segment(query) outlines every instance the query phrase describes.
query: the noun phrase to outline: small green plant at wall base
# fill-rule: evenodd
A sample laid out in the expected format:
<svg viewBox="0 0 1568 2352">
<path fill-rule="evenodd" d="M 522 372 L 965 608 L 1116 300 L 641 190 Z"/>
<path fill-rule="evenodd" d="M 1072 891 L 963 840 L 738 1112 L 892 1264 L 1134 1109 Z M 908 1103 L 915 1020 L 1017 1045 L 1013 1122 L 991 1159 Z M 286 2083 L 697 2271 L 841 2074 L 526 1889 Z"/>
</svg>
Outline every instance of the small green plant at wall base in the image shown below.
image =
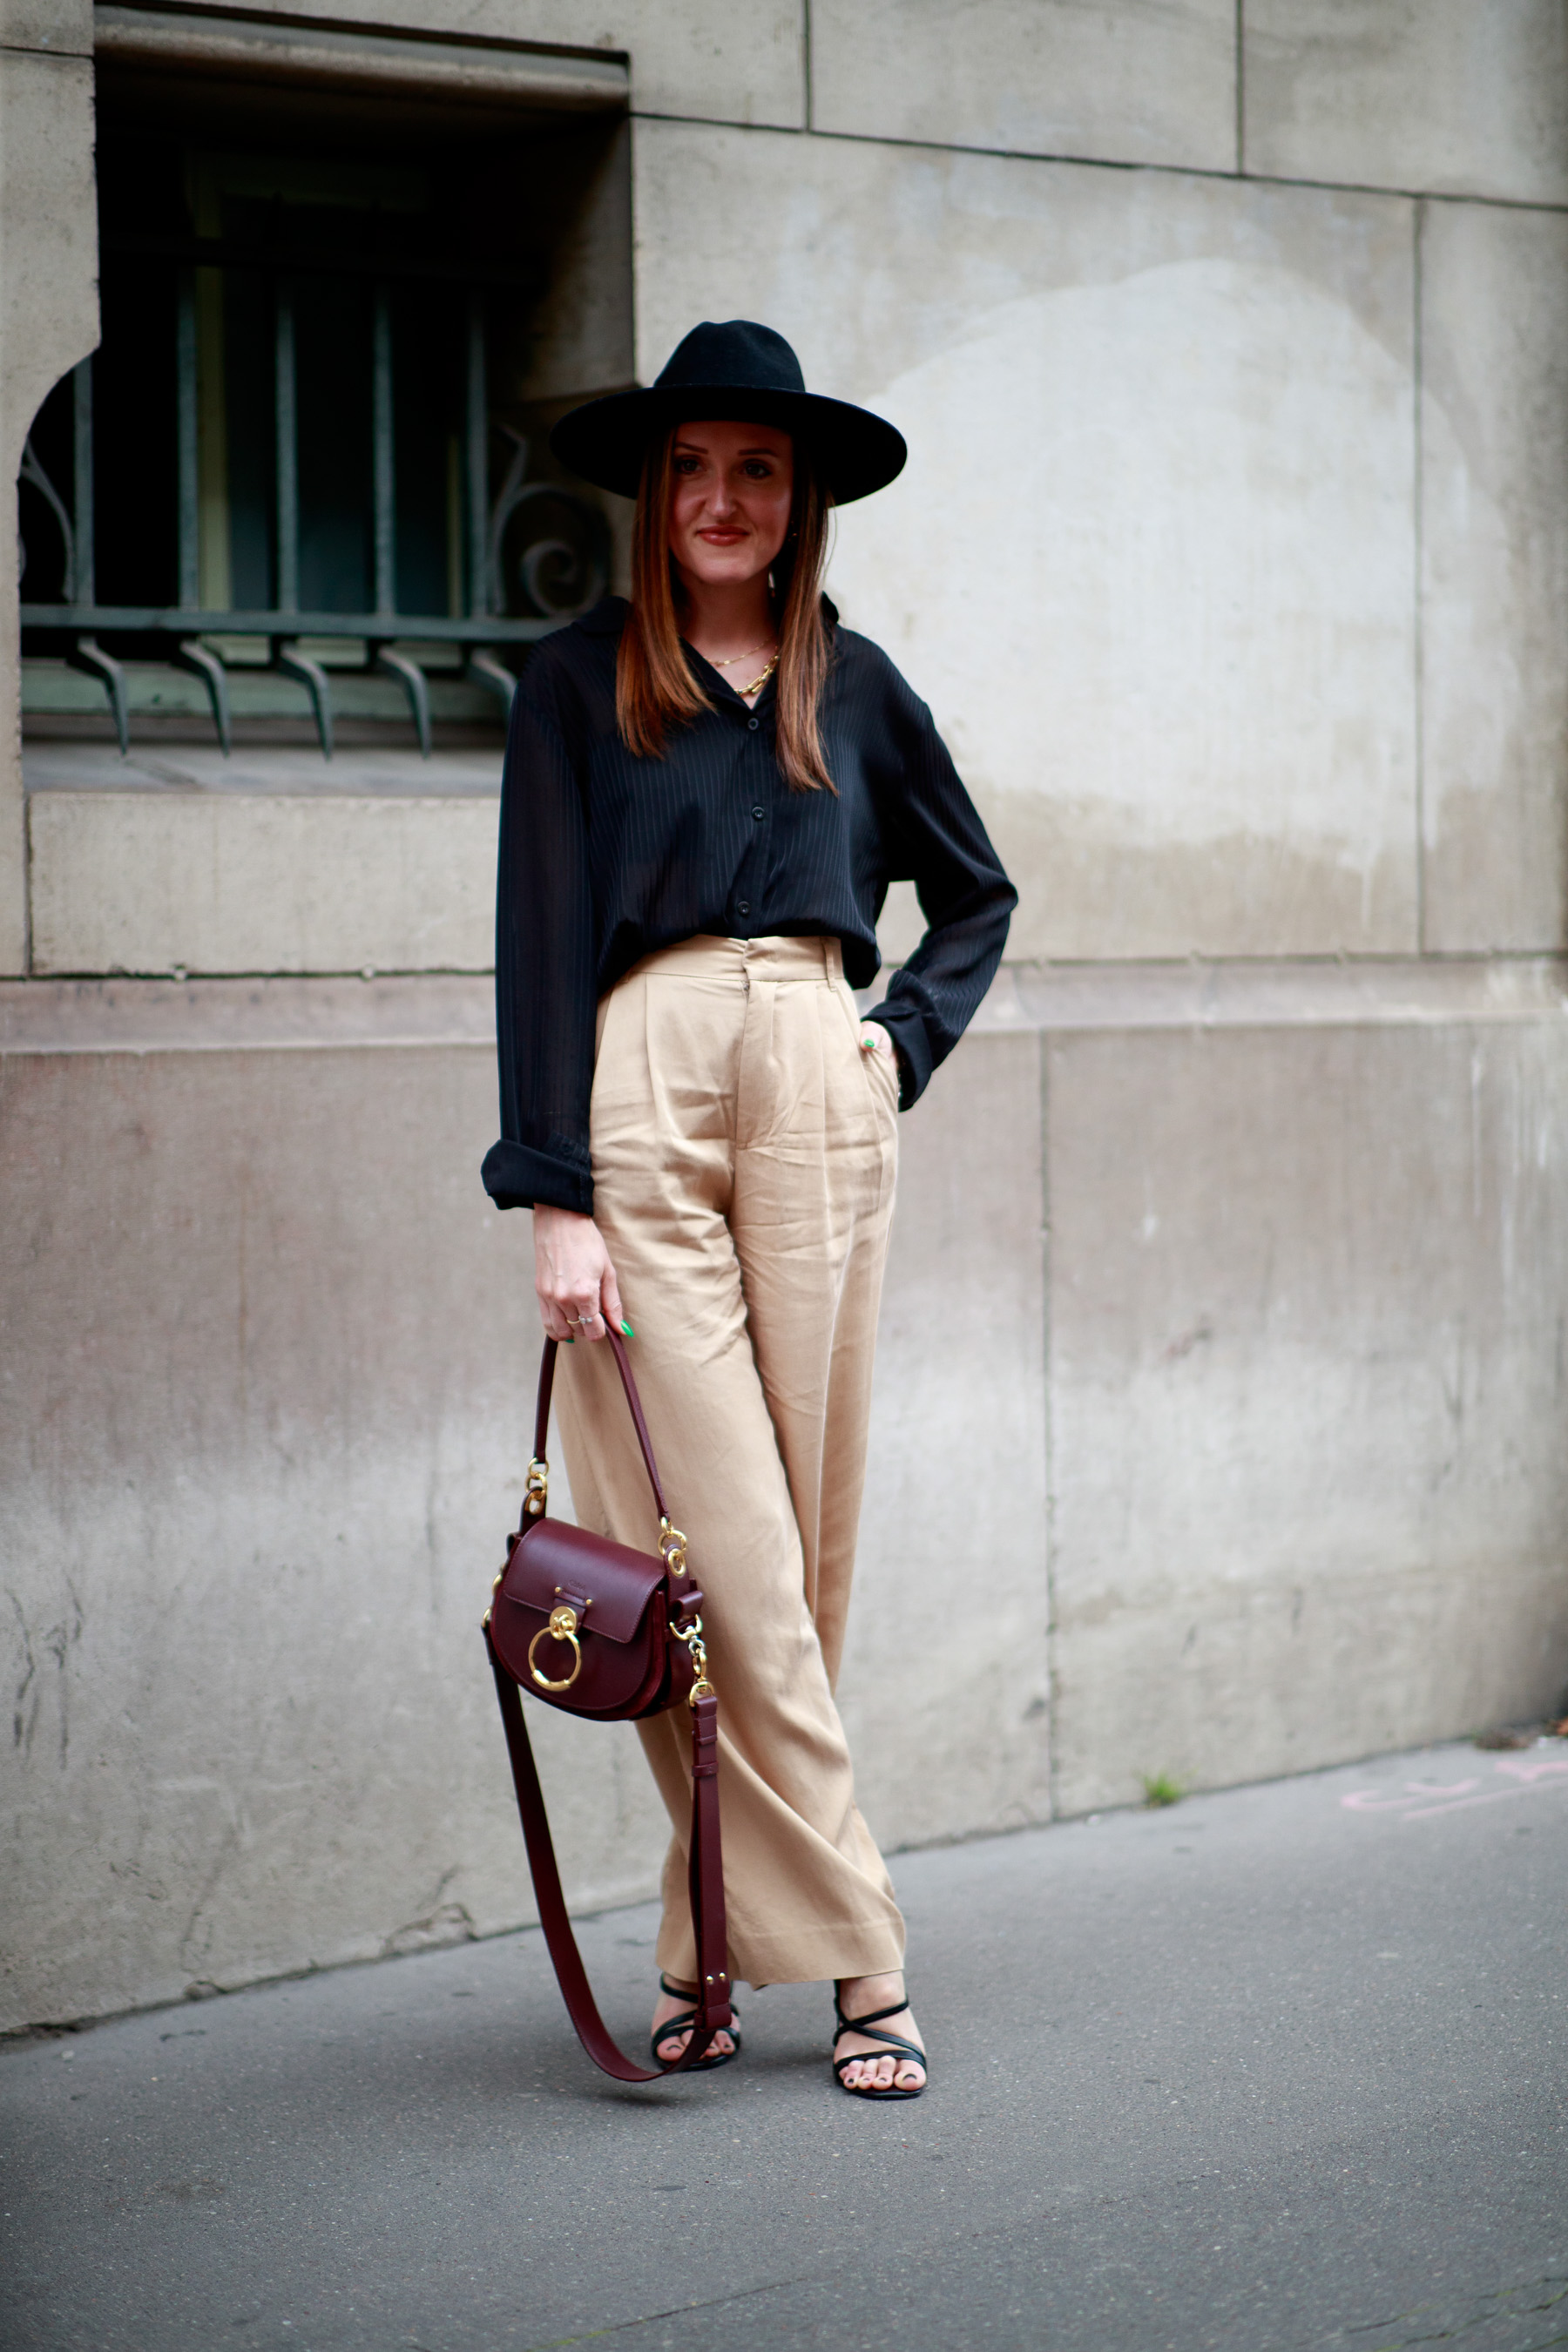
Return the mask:
<svg viewBox="0 0 1568 2352">
<path fill-rule="evenodd" d="M 1148 1807 L 1156 1809 L 1173 1805 L 1180 1801 L 1185 1792 L 1181 1785 L 1168 1774 L 1162 1772 L 1157 1774 L 1142 1776 L 1145 1802 Z"/>
</svg>

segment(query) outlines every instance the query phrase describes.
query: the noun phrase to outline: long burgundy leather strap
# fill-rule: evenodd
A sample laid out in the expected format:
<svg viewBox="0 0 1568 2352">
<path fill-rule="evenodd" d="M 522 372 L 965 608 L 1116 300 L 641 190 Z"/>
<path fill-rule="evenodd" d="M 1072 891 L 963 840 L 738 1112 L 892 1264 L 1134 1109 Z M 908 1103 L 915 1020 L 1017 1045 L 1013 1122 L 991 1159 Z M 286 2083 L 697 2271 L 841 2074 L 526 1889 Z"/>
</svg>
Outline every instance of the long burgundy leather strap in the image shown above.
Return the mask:
<svg viewBox="0 0 1568 2352">
<path fill-rule="evenodd" d="M 511 1762 L 518 1803 L 543 1932 L 572 2022 L 587 2054 L 603 2071 L 620 2082 L 645 2083 L 691 2068 L 705 2055 L 715 2033 L 731 2025 L 717 1781 L 717 1699 L 702 1696 L 690 1707 L 693 1737 L 693 1795 L 689 1878 L 699 1979 L 695 2029 L 679 2061 L 670 2067 L 644 2067 L 624 2056 L 599 2015 L 568 1917 L 544 1804 L 517 1685 L 500 1662 L 486 1625 L 485 1632 Z"/>
</svg>

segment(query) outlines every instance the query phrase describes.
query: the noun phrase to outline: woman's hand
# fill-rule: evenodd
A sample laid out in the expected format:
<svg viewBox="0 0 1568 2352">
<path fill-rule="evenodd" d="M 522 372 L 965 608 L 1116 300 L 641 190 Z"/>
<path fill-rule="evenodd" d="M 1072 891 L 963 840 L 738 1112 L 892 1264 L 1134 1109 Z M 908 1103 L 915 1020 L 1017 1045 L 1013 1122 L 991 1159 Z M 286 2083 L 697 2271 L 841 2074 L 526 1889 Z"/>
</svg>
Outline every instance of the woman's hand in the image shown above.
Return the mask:
<svg viewBox="0 0 1568 2352">
<path fill-rule="evenodd" d="M 879 1053 L 890 1058 L 897 1053 L 891 1034 L 883 1024 L 872 1022 L 862 1024 L 859 1034 L 859 1044 L 862 1051 Z"/>
<path fill-rule="evenodd" d="M 546 1335 L 559 1341 L 569 1341 L 580 1335 L 593 1341 L 604 1339 L 606 1318 L 626 1329 L 616 1279 L 603 1237 L 592 1217 L 540 1203 L 533 1210 L 537 1292 Z"/>
</svg>

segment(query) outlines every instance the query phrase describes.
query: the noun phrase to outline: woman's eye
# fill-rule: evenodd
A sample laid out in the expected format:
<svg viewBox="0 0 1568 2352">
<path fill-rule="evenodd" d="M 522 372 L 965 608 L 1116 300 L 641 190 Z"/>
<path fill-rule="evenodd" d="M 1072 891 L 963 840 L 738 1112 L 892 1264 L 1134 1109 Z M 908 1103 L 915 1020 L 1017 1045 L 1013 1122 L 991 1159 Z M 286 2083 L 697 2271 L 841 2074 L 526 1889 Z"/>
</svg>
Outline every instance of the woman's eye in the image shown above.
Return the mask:
<svg viewBox="0 0 1568 2352">
<path fill-rule="evenodd" d="M 761 460 L 747 461 L 746 470 L 749 479 L 759 480 L 771 478 L 773 468 L 766 461 Z"/>
<path fill-rule="evenodd" d="M 689 477 L 697 473 L 699 461 L 695 457 L 677 457 L 674 461 L 674 470 L 679 475 Z"/>
</svg>

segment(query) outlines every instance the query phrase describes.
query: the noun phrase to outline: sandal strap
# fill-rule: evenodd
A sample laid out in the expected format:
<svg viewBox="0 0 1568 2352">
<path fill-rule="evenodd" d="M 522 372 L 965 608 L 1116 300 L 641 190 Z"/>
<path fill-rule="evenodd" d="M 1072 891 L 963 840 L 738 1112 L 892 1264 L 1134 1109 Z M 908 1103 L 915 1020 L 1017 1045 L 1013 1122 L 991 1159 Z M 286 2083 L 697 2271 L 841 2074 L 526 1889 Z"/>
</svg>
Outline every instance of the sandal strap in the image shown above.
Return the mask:
<svg viewBox="0 0 1568 2352">
<path fill-rule="evenodd" d="M 673 2035 L 696 2030 L 697 2009 L 693 2006 L 663 2021 L 650 2032 L 650 2042 L 657 2055 L 658 2046 Z M 717 2028 L 716 2032 L 728 2033 L 739 2047 L 739 2012 L 732 2010 L 731 2025 Z"/>
<path fill-rule="evenodd" d="M 853 2019 L 846 2017 L 841 2006 L 836 1997 L 835 2011 L 839 2032 L 862 2030 L 879 2021 L 902 2013 L 910 2006 L 907 1998 L 876 2011 L 867 2013 L 862 2018 Z"/>
<path fill-rule="evenodd" d="M 928 2063 L 925 2052 L 908 2039 L 882 2030 L 874 2030 L 867 2033 L 867 2038 L 886 2045 L 889 2049 L 901 2051 L 916 2060 L 924 2068 Z M 880 2053 L 858 2053 L 849 2057 L 833 2062 L 836 2065 L 845 2065 L 877 2057 Z"/>
</svg>

